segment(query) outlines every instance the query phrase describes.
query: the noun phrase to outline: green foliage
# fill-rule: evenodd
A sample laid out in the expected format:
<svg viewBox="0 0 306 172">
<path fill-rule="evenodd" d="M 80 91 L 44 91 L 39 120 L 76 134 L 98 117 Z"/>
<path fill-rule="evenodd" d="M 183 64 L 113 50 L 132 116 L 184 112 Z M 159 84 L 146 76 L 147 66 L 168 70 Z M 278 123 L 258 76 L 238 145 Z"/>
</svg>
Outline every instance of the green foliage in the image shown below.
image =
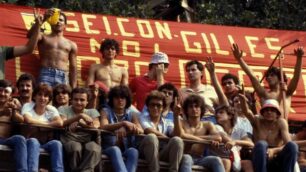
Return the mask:
<svg viewBox="0 0 306 172">
<path fill-rule="evenodd" d="M 216 1 L 208 0 L 194 0 L 194 4 L 192 7 L 196 12 L 194 16 L 193 22 L 210 24 L 238 26 L 279 29 L 296 30 L 306 30 L 306 15 L 305 0 L 247 0 L 220 0 Z M 7 3 L 15 3 L 21 5 L 33 6 L 46 8 L 57 7 L 66 10 L 90 13 L 112 15 L 129 17 L 148 18 L 153 18 L 155 12 L 147 6 L 148 0 L 7 0 Z"/>
</svg>

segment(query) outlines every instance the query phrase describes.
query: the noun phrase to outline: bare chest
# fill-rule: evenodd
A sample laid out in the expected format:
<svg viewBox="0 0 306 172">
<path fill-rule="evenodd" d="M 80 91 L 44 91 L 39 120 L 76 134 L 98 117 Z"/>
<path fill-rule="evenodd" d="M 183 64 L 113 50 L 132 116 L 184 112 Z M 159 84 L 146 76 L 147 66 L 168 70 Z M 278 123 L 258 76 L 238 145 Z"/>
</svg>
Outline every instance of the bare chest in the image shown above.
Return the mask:
<svg viewBox="0 0 306 172">
<path fill-rule="evenodd" d="M 185 127 L 186 132 L 189 134 L 191 134 L 197 136 L 202 136 L 207 135 L 207 130 L 201 125 L 195 126 L 191 126 L 188 124 L 186 124 Z"/>
<path fill-rule="evenodd" d="M 96 72 L 96 77 L 98 80 L 105 81 L 109 81 L 113 82 L 120 83 L 120 82 L 122 78 L 122 72 L 120 68 L 99 68 Z"/>
<path fill-rule="evenodd" d="M 45 37 L 38 45 L 40 49 L 43 48 L 46 50 L 55 50 L 65 52 L 67 53 L 71 51 L 71 45 L 69 41 L 65 39 L 55 38 Z"/>
<path fill-rule="evenodd" d="M 255 140 L 257 141 L 262 140 L 266 140 L 270 147 L 271 146 L 276 146 L 280 145 L 283 139 L 282 140 L 281 132 L 278 126 L 272 125 L 271 126 L 259 125 L 260 126 L 256 129 L 257 131 L 255 135 Z"/>
</svg>

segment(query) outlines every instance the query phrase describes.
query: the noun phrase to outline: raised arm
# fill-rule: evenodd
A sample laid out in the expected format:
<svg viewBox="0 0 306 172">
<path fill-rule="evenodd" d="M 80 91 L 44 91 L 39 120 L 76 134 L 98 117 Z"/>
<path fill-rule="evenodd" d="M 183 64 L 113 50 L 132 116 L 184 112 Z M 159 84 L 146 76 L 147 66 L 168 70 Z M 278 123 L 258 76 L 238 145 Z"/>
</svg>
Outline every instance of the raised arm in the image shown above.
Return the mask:
<svg viewBox="0 0 306 172">
<path fill-rule="evenodd" d="M 298 82 L 301 75 L 302 65 L 302 57 L 304 54 L 303 48 L 302 47 L 298 47 L 298 48 L 294 50 L 294 54 L 295 54 L 297 58 L 294 70 L 294 74 L 293 77 L 290 82 L 287 89 L 286 95 L 288 96 L 292 96 L 298 85 Z"/>
<path fill-rule="evenodd" d="M 156 72 L 155 70 L 156 74 L 157 84 L 158 87 L 164 84 L 165 80 L 164 82 L 165 69 L 166 71 L 164 64 L 158 64 L 156 68 L 155 67 Z"/>
<path fill-rule="evenodd" d="M 247 99 L 245 95 L 240 93 L 238 96 L 239 96 L 240 103 L 242 111 L 242 112 L 248 119 L 253 127 L 257 127 L 254 125 L 256 124 L 256 120 L 254 115 L 252 111 L 249 108 L 247 103 Z"/>
<path fill-rule="evenodd" d="M 42 20 L 43 20 L 39 13 L 36 9 L 34 9 L 34 13 L 35 21 L 34 25 L 32 27 L 32 33 L 26 45 L 20 46 L 15 46 L 13 50 L 13 56 L 16 57 L 23 55 L 32 53 L 37 44 L 38 40 L 42 39 L 41 38 L 40 32 L 40 28 L 43 22 Z"/>
<path fill-rule="evenodd" d="M 77 54 L 77 45 L 73 42 L 71 42 L 71 50 L 69 54 L 69 80 L 71 88 L 73 88 L 77 87 L 77 62 L 76 58 Z"/>
<path fill-rule="evenodd" d="M 174 126 L 173 135 L 181 137 L 185 134 L 183 133 L 185 133 L 181 123 L 183 122 L 180 119 L 181 114 L 182 116 L 182 111 L 180 103 L 179 105 L 176 98 L 175 100 L 174 111 L 174 119 L 173 117 Z"/>
<path fill-rule="evenodd" d="M 266 91 L 263 86 L 261 86 L 259 81 L 258 80 L 255 75 L 253 75 L 254 72 L 252 70 L 246 63 L 242 57 L 243 53 L 243 51 L 238 48 L 240 47 L 236 44 L 233 44 L 232 49 L 233 54 L 235 58 L 240 65 L 243 70 L 248 76 L 251 82 L 253 87 L 254 87 L 256 93 L 262 98 L 266 99 L 268 96 Z"/>
<path fill-rule="evenodd" d="M 217 78 L 215 71 L 215 67 L 212 57 L 208 57 L 205 65 L 209 73 L 211 78 L 212 84 L 214 87 L 218 96 L 219 101 L 220 105 L 230 106 L 229 105 L 227 98 L 224 93 L 220 84 Z"/>
</svg>

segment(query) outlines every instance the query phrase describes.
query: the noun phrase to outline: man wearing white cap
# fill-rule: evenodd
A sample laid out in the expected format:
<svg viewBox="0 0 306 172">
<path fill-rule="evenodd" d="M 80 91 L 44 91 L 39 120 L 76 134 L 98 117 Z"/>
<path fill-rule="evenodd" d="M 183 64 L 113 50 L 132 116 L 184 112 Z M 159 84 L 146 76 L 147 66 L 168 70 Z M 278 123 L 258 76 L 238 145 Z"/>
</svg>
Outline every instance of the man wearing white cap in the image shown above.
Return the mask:
<svg viewBox="0 0 306 172">
<path fill-rule="evenodd" d="M 297 160 L 298 151 L 298 147 L 295 143 L 291 141 L 291 138 L 289 134 L 288 125 L 285 119 L 281 118 L 281 114 L 278 101 L 274 99 L 267 99 L 264 103 L 260 111 L 260 115 L 254 116 L 251 110 L 249 110 L 247 105 L 245 96 L 240 95 L 240 100 L 242 104 L 242 108 L 247 117 L 250 121 L 253 127 L 253 134 L 254 138 L 255 146 L 253 150 L 253 164 L 255 172 L 277 171 L 281 171 L 290 172 L 294 171 L 294 166 Z"/>
<path fill-rule="evenodd" d="M 157 87 L 163 84 L 164 84 L 164 75 L 167 73 L 169 64 L 168 58 L 167 54 L 166 54 L 162 52 L 158 52 L 152 55 L 151 61 L 149 65 L 149 71 L 143 76 L 136 77 L 130 82 L 129 86 L 131 90 L 134 95 L 134 101 L 135 99 L 137 109 L 141 111 L 143 108 L 145 100 L 148 94 L 153 90 L 157 89 Z"/>
</svg>

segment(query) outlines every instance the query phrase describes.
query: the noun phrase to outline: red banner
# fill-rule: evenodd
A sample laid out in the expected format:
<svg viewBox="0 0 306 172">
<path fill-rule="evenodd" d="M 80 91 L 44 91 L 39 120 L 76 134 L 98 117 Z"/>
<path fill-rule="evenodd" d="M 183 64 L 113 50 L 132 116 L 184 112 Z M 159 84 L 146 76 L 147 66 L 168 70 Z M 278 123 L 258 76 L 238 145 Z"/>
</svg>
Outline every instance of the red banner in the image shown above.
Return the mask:
<svg viewBox="0 0 306 172">
<path fill-rule="evenodd" d="M 222 26 L 198 24 L 193 24 L 141 19 L 79 13 L 73 12 L 65 12 L 68 17 L 68 22 L 64 36 L 78 44 L 78 54 L 77 58 L 78 70 L 78 84 L 83 86 L 87 79 L 89 66 L 93 63 L 100 63 L 101 57 L 99 50 L 101 40 L 105 38 L 115 38 L 120 44 L 120 54 L 116 60 L 116 64 L 127 67 L 131 80 L 134 76 L 143 75 L 147 70 L 150 57 L 154 52 L 159 51 L 167 53 L 170 59 L 170 66 L 166 79 L 172 82 L 179 87 L 185 87 L 188 83 L 184 69 L 184 64 L 190 60 L 196 59 L 204 62 L 207 56 L 212 56 L 215 62 L 217 74 L 219 78 L 224 74 L 229 72 L 237 75 L 241 81 L 246 85 L 246 89 L 252 89 L 249 79 L 236 62 L 230 50 L 232 43 L 238 43 L 241 49 L 245 51 L 244 58 L 249 65 L 254 71 L 257 76 L 261 78 L 264 72 L 272 61 L 281 46 L 296 39 L 300 39 L 300 42 L 285 49 L 284 69 L 289 79 L 292 78 L 296 57 L 292 55 L 293 51 L 298 45 L 306 47 L 306 32 L 288 31 Z M 34 19 L 31 8 L 19 6 L 5 5 L 0 5 L 1 22 L 0 23 L 0 41 L 2 46 L 6 46 L 21 45 L 26 43 L 26 34 Z M 39 59 L 38 52 L 36 51 L 31 55 L 16 58 L 6 63 L 6 79 L 14 81 L 24 72 L 29 72 L 36 76 L 39 69 Z M 305 105 L 306 85 L 306 64 L 304 64 L 298 87 L 293 97 L 293 102 L 291 112 L 289 118 L 293 120 L 302 120 L 306 119 Z M 210 84 L 209 74 L 206 70 L 203 83 Z M 46 23 L 43 27 L 50 33 L 50 26 Z"/>
</svg>

